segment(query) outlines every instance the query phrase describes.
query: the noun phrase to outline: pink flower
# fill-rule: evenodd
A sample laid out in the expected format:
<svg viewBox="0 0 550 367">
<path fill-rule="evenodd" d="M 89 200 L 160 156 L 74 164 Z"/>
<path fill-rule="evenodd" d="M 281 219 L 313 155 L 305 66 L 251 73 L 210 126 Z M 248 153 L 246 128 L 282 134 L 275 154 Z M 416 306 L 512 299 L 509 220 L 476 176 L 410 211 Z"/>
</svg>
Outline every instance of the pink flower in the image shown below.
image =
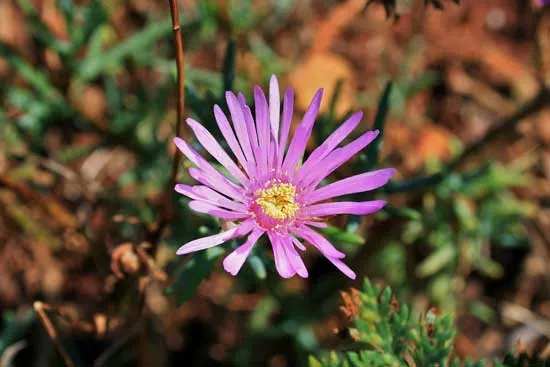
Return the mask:
<svg viewBox="0 0 550 367">
<path fill-rule="evenodd" d="M 343 201 L 326 202 L 339 196 L 373 190 L 387 183 L 394 173 L 394 169 L 384 169 L 360 174 L 319 187 L 322 180 L 363 149 L 378 136 L 378 131 L 369 131 L 342 147 L 337 147 L 358 125 L 362 116 L 361 112 L 355 113 L 338 128 L 299 166 L 319 110 L 322 94 L 322 88 L 316 93 L 309 107 L 291 139 L 289 134 L 293 111 L 294 96 L 292 89 L 288 88 L 284 96 L 282 114 L 280 110 L 280 93 L 277 79 L 274 75 L 270 81 L 269 102 L 259 87 L 254 88 L 255 119 L 242 94 L 237 97 L 231 92 L 226 92 L 226 98 L 231 117 L 232 125 L 219 106 L 215 105 L 214 114 L 220 130 L 235 157 L 230 157 L 206 128 L 193 119 L 186 120 L 199 142 L 226 170 L 227 174 L 219 171 L 182 139 L 176 137 L 174 141 L 181 152 L 197 167 L 188 169 L 190 174 L 201 186 L 176 185 L 175 190 L 193 200 L 188 204 L 193 210 L 238 223 L 232 228 L 221 233 L 191 241 L 179 248 L 177 254 L 182 255 L 216 246 L 236 237 L 248 236 L 246 241 L 223 260 L 224 269 L 233 275 L 237 274 L 260 237 L 266 234 L 271 243 L 277 270 L 282 277 L 287 278 L 297 275 L 307 278 L 308 272 L 297 250 L 305 251 L 301 239 L 313 246 L 341 271 L 350 278 L 355 279 L 355 273 L 341 260 L 346 256 L 314 229 L 326 227 L 325 217 L 340 214 L 364 215 L 378 211 L 386 204 L 383 200 L 356 202 Z"/>
</svg>

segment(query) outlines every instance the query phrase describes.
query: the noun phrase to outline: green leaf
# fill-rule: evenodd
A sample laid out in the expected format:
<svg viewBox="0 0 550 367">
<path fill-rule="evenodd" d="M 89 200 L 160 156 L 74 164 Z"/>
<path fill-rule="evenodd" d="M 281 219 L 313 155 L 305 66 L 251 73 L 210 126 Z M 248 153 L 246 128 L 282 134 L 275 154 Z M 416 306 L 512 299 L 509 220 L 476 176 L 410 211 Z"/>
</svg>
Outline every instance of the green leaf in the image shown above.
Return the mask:
<svg viewBox="0 0 550 367">
<path fill-rule="evenodd" d="M 2 316 L 3 320 L 3 326 L 0 335 L 0 355 L 11 345 L 22 339 L 34 322 L 37 315 L 32 310 L 21 314 L 17 314 L 11 311 L 5 311 Z"/>
<path fill-rule="evenodd" d="M 26 21 L 30 29 L 30 33 L 34 36 L 46 46 L 58 52 L 62 57 L 66 55 L 70 48 L 70 43 L 57 39 L 48 26 L 43 21 L 37 12 L 35 7 L 31 0 L 17 0 L 16 3 L 23 12 L 26 18 Z"/>
<path fill-rule="evenodd" d="M 0 43 L 0 57 L 4 58 L 18 75 L 23 79 L 46 101 L 55 102 L 59 103 L 63 101 L 63 96 L 50 82 L 46 76 L 46 71 L 40 71 L 36 69 L 21 58 L 17 56 L 11 48 L 3 43 Z"/>
<path fill-rule="evenodd" d="M 172 31 L 172 26 L 170 17 L 163 20 L 151 22 L 142 30 L 134 34 L 130 37 L 102 54 L 87 57 L 80 65 L 78 71 L 78 77 L 86 81 L 93 80 L 110 68 L 120 66 L 126 57 L 140 54 L 145 50 L 152 47 L 154 43 L 163 38 L 168 36 Z"/>
<path fill-rule="evenodd" d="M 204 251 L 198 252 L 185 264 L 177 268 L 174 277 L 175 283 L 166 289 L 166 293 L 173 294 L 177 306 L 181 305 L 186 301 L 195 295 L 197 289 L 201 282 L 210 274 L 218 257 L 223 253 L 223 248 L 215 247 Z"/>
<path fill-rule="evenodd" d="M 367 159 L 366 163 L 367 165 L 365 171 L 370 171 L 378 165 L 379 155 L 383 138 L 385 124 L 390 110 L 390 97 L 392 90 L 392 83 L 390 80 L 386 85 L 379 102 L 378 107 L 373 126 L 373 130 L 379 130 L 379 136 L 370 145 L 367 149 L 366 155 Z"/>
<path fill-rule="evenodd" d="M 84 22 L 83 24 L 76 27 L 71 31 L 72 47 L 73 52 L 76 52 L 83 45 L 90 41 L 91 38 L 95 36 L 100 29 L 106 28 L 108 17 L 107 13 L 100 0 L 94 0 L 81 9 L 83 14 Z M 88 56 L 94 55 L 97 50 L 97 45 L 93 44 L 94 47 L 91 47 L 92 43 L 88 49 Z M 73 2 L 70 0 L 62 0 L 62 2 Z M 100 33 L 104 33 L 103 29 Z M 93 41 L 97 43 L 97 40 Z"/>
<path fill-rule="evenodd" d="M 330 124 L 334 123 L 335 115 L 336 105 L 341 92 L 342 87 L 344 79 L 338 79 L 335 85 L 333 94 L 332 94 L 328 110 L 328 119 Z"/>
<path fill-rule="evenodd" d="M 309 356 L 308 361 L 308 363 L 309 367 L 323 367 L 323 366 L 319 360 L 312 356 Z"/>
<path fill-rule="evenodd" d="M 359 235 L 355 233 L 346 231 L 331 225 L 329 225 L 325 228 L 321 228 L 320 231 L 332 241 L 338 243 L 344 244 L 359 245 L 364 244 L 365 240 Z"/>
<path fill-rule="evenodd" d="M 247 258 L 247 261 L 258 279 L 262 280 L 266 279 L 267 274 L 265 266 L 261 258 L 256 255 L 252 255 Z"/>
<path fill-rule="evenodd" d="M 456 250 L 453 246 L 449 245 L 438 249 L 421 262 L 416 269 L 416 275 L 422 278 L 427 277 L 436 273 L 442 269 L 455 259 L 457 254 Z"/>
<path fill-rule="evenodd" d="M 222 101 L 224 98 L 224 92 L 232 90 L 235 77 L 236 55 L 236 43 L 232 38 L 228 42 L 223 62 L 222 73 L 222 81 L 223 89 L 221 94 L 222 96 Z"/>
<path fill-rule="evenodd" d="M 483 274 L 489 277 L 497 279 L 503 276 L 504 270 L 501 264 L 486 257 L 481 256 L 476 258 L 474 264 L 475 268 Z"/>
<path fill-rule="evenodd" d="M 428 89 L 436 85 L 440 80 L 439 73 L 432 70 L 428 70 L 415 80 L 406 86 L 406 92 L 405 92 L 407 99 L 426 89 Z"/>
<path fill-rule="evenodd" d="M 390 205 L 386 205 L 383 209 L 383 211 L 388 213 L 391 216 L 402 217 L 400 218 L 408 219 L 413 221 L 417 221 L 421 219 L 422 217 L 422 213 L 414 209 L 410 208 L 397 207 Z"/>
</svg>

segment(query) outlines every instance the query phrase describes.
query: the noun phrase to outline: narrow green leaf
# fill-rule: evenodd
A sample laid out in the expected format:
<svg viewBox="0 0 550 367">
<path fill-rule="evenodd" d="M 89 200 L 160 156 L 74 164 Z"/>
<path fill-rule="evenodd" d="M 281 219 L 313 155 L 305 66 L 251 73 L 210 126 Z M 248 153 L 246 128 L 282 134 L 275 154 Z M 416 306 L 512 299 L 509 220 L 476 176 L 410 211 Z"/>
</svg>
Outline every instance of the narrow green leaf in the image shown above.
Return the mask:
<svg viewBox="0 0 550 367">
<path fill-rule="evenodd" d="M 50 48 L 58 52 L 62 56 L 66 55 L 70 47 L 70 43 L 57 39 L 56 37 L 38 14 L 34 5 L 31 0 L 17 0 L 16 3 L 23 12 L 26 18 L 26 22 L 30 29 L 30 33 L 45 45 Z"/>
<path fill-rule="evenodd" d="M 63 102 L 63 95 L 53 86 L 45 75 L 45 72 L 39 71 L 15 54 L 15 52 L 8 46 L 3 43 L 0 43 L 0 57 L 4 58 L 18 75 L 23 79 L 34 89 L 39 93 L 44 100 L 54 102 Z"/>
<path fill-rule="evenodd" d="M 175 275 L 174 274 L 175 283 L 166 289 L 166 293 L 174 295 L 176 305 L 180 305 L 195 295 L 197 289 L 200 284 L 210 273 L 217 259 L 223 252 L 223 250 L 219 248 L 214 248 L 206 251 L 202 251 L 194 255 L 194 257 L 188 262 L 177 269 Z"/>
<path fill-rule="evenodd" d="M 325 228 L 319 230 L 328 237 L 332 241 L 338 243 L 343 243 L 355 245 L 360 245 L 365 243 L 365 240 L 359 235 L 355 233 L 346 231 L 331 225 L 329 225 Z"/>
<path fill-rule="evenodd" d="M 31 311 L 26 312 L 21 315 L 18 315 L 11 311 L 6 311 L 2 314 L 3 321 L 2 331 L 0 333 L 0 355 L 11 345 L 22 339 L 28 330 L 32 325 L 36 317 L 35 313 Z"/>
<path fill-rule="evenodd" d="M 439 249 L 434 252 L 429 256 L 417 267 L 416 272 L 417 276 L 423 278 L 434 274 L 440 270 L 452 261 L 456 256 L 456 249 L 452 245 L 448 245 Z"/>
<path fill-rule="evenodd" d="M 329 106 L 328 113 L 328 118 L 330 123 L 334 122 L 336 105 L 340 95 L 343 83 L 343 79 L 338 79 L 336 82 L 333 94 L 332 94 Z"/>
<path fill-rule="evenodd" d="M 262 280 L 266 279 L 266 269 L 264 264 L 262 260 L 256 255 L 252 255 L 247 258 L 247 261 L 251 267 L 255 274 L 258 279 Z"/>
<path fill-rule="evenodd" d="M 408 208 L 398 207 L 390 205 L 386 205 L 383 209 L 383 211 L 387 212 L 389 215 L 394 216 L 400 217 L 411 220 L 416 221 L 420 220 L 422 217 L 422 213 L 414 209 Z"/>
<path fill-rule="evenodd" d="M 172 31 L 171 19 L 168 18 L 161 21 L 150 22 L 144 29 L 136 33 L 121 43 L 102 54 L 90 56 L 83 61 L 80 66 L 78 72 L 79 77 L 86 81 L 93 80 L 108 69 L 121 64 L 126 57 L 138 54 L 151 47 L 153 43 L 169 35 Z"/>
<path fill-rule="evenodd" d="M 102 29 L 107 23 L 108 17 L 107 13 L 100 0 L 94 0 L 82 9 L 84 19 L 84 23 L 75 28 L 72 32 L 72 47 L 75 52 L 83 45 L 88 43 L 91 37 L 95 35 L 98 29 Z M 89 55 L 93 55 L 94 53 L 89 51 L 88 49 Z M 72 2 L 72 0 L 63 0 L 66 1 Z"/>
<path fill-rule="evenodd" d="M 230 39 L 227 45 L 223 62 L 222 73 L 222 80 L 223 90 L 221 91 L 222 97 L 222 101 L 224 98 L 224 92 L 232 90 L 235 77 L 236 57 L 236 42 L 232 39 Z"/>
<path fill-rule="evenodd" d="M 373 141 L 367 149 L 366 158 L 367 156 L 367 169 L 364 171 L 370 171 L 378 165 L 379 156 L 379 152 L 381 148 L 381 144 L 383 139 L 385 123 L 387 119 L 389 113 L 390 107 L 390 97 L 392 89 L 392 83 L 390 80 L 386 85 L 381 98 L 379 102 L 377 111 L 374 122 L 373 129 L 375 130 L 379 130 L 379 135 L 375 141 Z"/>
</svg>

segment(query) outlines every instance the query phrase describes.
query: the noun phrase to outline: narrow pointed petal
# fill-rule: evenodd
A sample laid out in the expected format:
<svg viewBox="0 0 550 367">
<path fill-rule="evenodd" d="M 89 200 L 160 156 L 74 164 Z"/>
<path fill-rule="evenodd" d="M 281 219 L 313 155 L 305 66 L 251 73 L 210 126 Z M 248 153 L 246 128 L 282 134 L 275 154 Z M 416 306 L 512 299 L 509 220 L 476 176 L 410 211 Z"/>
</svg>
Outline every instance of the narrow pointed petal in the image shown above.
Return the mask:
<svg viewBox="0 0 550 367">
<path fill-rule="evenodd" d="M 196 121 L 189 118 L 186 123 L 190 126 L 198 140 L 201 144 L 220 164 L 224 166 L 233 177 L 243 184 L 247 184 L 248 179 L 224 150 L 206 128 Z"/>
<path fill-rule="evenodd" d="M 291 239 L 293 243 L 296 247 L 302 251 L 306 251 L 306 247 L 297 239 L 293 236 L 291 236 Z"/>
<path fill-rule="evenodd" d="M 289 278 L 293 276 L 296 272 L 288 259 L 282 243 L 279 236 L 272 233 L 268 231 L 268 235 L 273 249 L 275 264 L 277 270 L 281 277 L 285 278 Z"/>
<path fill-rule="evenodd" d="M 292 139 L 282 166 L 283 171 L 293 174 L 298 163 L 304 154 L 306 145 L 310 137 L 315 120 L 319 111 L 323 90 L 319 88 L 306 112 Z"/>
<path fill-rule="evenodd" d="M 389 168 L 365 173 L 357 175 L 341 180 L 335 182 L 325 186 L 313 192 L 307 196 L 304 202 L 306 204 L 310 204 L 328 199 L 350 194 L 373 190 L 386 184 L 396 171 L 395 169 Z"/>
<path fill-rule="evenodd" d="M 328 226 L 329 225 L 325 222 L 309 221 L 304 221 L 303 223 L 310 226 L 320 228 L 327 228 Z"/>
<path fill-rule="evenodd" d="M 275 163 L 276 155 L 275 148 L 276 150 L 276 145 L 274 141 L 270 141 L 269 145 L 268 156 L 267 165 L 268 171 L 268 175 L 270 171 L 271 172 L 274 167 Z"/>
<path fill-rule="evenodd" d="M 295 229 L 294 228 L 294 233 L 298 236 L 302 238 L 318 249 L 325 257 L 340 258 L 344 258 L 345 254 L 339 251 L 325 238 L 320 234 L 313 230 L 305 226 L 301 226 Z"/>
<path fill-rule="evenodd" d="M 213 235 L 201 238 L 191 241 L 184 245 L 180 247 L 177 251 L 177 255 L 182 255 L 217 246 L 231 239 L 241 236 L 245 235 L 253 229 L 254 225 L 254 221 L 245 221 L 238 226 L 226 231 Z"/>
<path fill-rule="evenodd" d="M 280 95 L 279 84 L 277 79 L 275 75 L 273 75 L 270 80 L 269 93 L 269 111 L 270 119 L 271 131 L 274 137 L 275 142 L 277 142 L 279 133 L 280 111 Z"/>
<path fill-rule="evenodd" d="M 244 203 L 247 200 L 243 193 L 242 189 L 234 187 L 234 184 L 221 175 L 214 175 L 207 173 L 200 169 L 192 167 L 188 169 L 190 176 L 200 183 L 209 187 L 227 196 Z"/>
<path fill-rule="evenodd" d="M 250 253 L 255 244 L 265 231 L 256 229 L 249 236 L 247 240 L 244 244 L 240 246 L 232 252 L 224 259 L 223 264 L 224 269 L 228 272 L 234 276 L 239 272 Z"/>
<path fill-rule="evenodd" d="M 215 119 L 221 132 L 229 147 L 247 174 L 251 175 L 248 169 L 248 163 L 243 153 L 234 133 L 228 120 L 226 116 L 219 106 L 215 104 L 214 111 Z"/>
<path fill-rule="evenodd" d="M 226 99 L 230 112 L 234 128 L 241 147 L 247 161 L 253 165 L 255 161 L 249 137 L 245 120 L 244 114 L 240 104 L 236 96 L 230 92 L 226 92 Z"/>
<path fill-rule="evenodd" d="M 233 220 L 244 219 L 250 217 L 249 213 L 236 212 L 220 208 L 204 201 L 194 200 L 189 202 L 189 207 L 196 212 L 208 214 L 212 216 L 218 217 L 225 220 Z"/>
<path fill-rule="evenodd" d="M 358 125 L 362 118 L 363 113 L 360 111 L 351 116 L 341 125 L 318 147 L 314 150 L 299 170 L 296 177 L 299 181 L 303 177 L 311 173 L 311 171 L 316 169 L 318 164 L 340 144 Z"/>
<path fill-rule="evenodd" d="M 358 153 L 374 140 L 379 134 L 378 130 L 367 132 L 344 147 L 335 149 L 332 153 L 329 154 L 317 165 L 315 170 L 301 180 L 301 185 L 316 187 L 322 180 L 324 178 L 333 172 L 352 157 Z"/>
<path fill-rule="evenodd" d="M 277 164 L 277 168 L 281 168 L 286 148 L 289 133 L 293 115 L 294 101 L 294 93 L 291 88 L 287 88 L 284 97 L 282 118 L 280 130 L 280 136 L 278 144 Z"/>
<path fill-rule="evenodd" d="M 334 265 L 343 273 L 347 276 L 352 279 L 356 279 L 356 275 L 355 272 L 339 259 L 327 257 L 328 260 Z"/>
<path fill-rule="evenodd" d="M 270 133 L 268 109 L 268 104 L 265 96 L 262 90 L 257 85 L 254 89 L 255 113 L 258 138 L 258 144 L 259 142 L 258 150 L 260 154 L 260 158 L 257 162 L 257 169 L 261 177 L 264 177 L 268 171 L 268 156 L 270 137 Z"/>
<path fill-rule="evenodd" d="M 239 92 L 238 96 L 238 100 L 243 114 L 247 132 L 249 137 L 249 140 L 253 149 L 253 151 L 255 147 L 257 149 L 259 145 L 257 132 L 256 125 L 250 107 L 247 106 L 245 98 L 243 94 Z M 255 157 L 256 161 L 258 158 L 256 155 Z"/>
<path fill-rule="evenodd" d="M 356 202 L 332 202 L 312 205 L 307 207 L 307 213 L 313 217 L 329 216 L 330 215 L 343 214 L 364 215 L 376 212 L 382 208 L 387 202 L 383 200 L 372 200 L 374 201 Z"/>
<path fill-rule="evenodd" d="M 282 243 L 287 257 L 292 266 L 298 275 L 303 278 L 308 278 L 308 272 L 306 267 L 302 259 L 295 249 L 290 237 L 288 238 L 282 238 Z"/>
<path fill-rule="evenodd" d="M 218 206 L 238 212 L 247 212 L 247 208 L 241 203 L 235 202 L 220 194 L 214 190 L 206 186 L 199 185 L 195 186 L 191 186 L 183 184 L 176 184 L 175 187 L 175 191 L 190 198 L 191 199 L 204 201 L 212 204 Z"/>
<path fill-rule="evenodd" d="M 245 200 L 243 189 L 230 181 L 213 167 L 212 165 L 192 148 L 182 139 L 175 137 L 174 142 L 180 151 L 193 163 L 201 170 L 193 169 L 202 173 L 196 175 L 208 177 L 208 181 L 212 183 L 207 185 L 229 197 L 235 198 L 241 201 Z M 198 182 L 200 182 L 204 184 L 203 180 Z M 190 168 L 189 172 L 191 172 Z"/>
</svg>

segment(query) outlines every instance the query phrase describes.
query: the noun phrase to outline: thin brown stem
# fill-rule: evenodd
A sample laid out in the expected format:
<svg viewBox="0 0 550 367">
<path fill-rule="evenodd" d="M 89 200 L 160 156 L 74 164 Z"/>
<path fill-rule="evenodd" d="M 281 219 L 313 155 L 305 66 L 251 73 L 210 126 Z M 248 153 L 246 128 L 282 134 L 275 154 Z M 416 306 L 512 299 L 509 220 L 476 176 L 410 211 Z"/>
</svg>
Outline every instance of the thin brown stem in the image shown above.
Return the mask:
<svg viewBox="0 0 550 367">
<path fill-rule="evenodd" d="M 53 324 L 46 313 L 46 308 L 43 302 L 36 301 L 33 306 L 46 330 L 48 335 L 55 345 L 58 351 L 65 363 L 67 367 L 74 367 L 75 365 L 68 353 L 62 344 L 61 341 Z"/>
<path fill-rule="evenodd" d="M 184 69 L 184 53 L 182 33 L 180 24 L 179 15 L 178 4 L 177 0 L 169 0 L 174 38 L 174 43 L 176 51 L 177 77 L 177 117 L 175 135 L 179 137 L 183 135 L 183 125 L 185 101 L 184 82 L 185 78 Z M 181 155 L 176 151 L 172 166 L 171 175 L 165 191 L 162 203 L 162 207 L 159 220 L 156 227 L 152 231 L 148 239 L 152 245 L 149 251 L 154 252 L 161 238 L 165 228 L 173 214 L 171 195 L 173 187 L 177 179 Z"/>
<path fill-rule="evenodd" d="M 183 41 L 179 18 L 178 4 L 177 0 L 169 0 L 170 6 L 173 29 L 176 52 L 177 74 L 177 113 L 176 132 L 176 136 L 181 136 L 183 128 L 184 97 L 184 54 Z M 169 184 L 171 187 L 177 178 L 179 163 L 181 154 L 176 153 L 173 162 L 171 178 Z"/>
</svg>

